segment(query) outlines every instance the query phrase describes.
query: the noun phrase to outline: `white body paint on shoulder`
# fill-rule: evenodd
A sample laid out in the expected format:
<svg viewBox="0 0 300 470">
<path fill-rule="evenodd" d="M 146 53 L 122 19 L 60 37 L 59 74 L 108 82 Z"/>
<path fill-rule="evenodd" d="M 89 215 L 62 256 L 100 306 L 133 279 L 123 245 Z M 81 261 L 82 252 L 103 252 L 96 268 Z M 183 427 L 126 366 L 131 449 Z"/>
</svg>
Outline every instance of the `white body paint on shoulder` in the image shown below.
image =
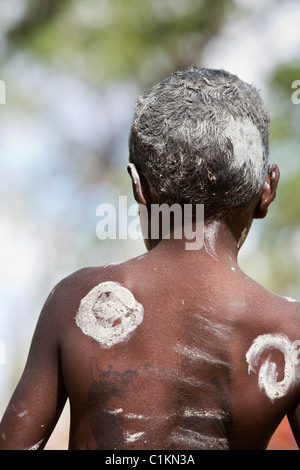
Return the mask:
<svg viewBox="0 0 300 470">
<path fill-rule="evenodd" d="M 284 297 L 287 301 L 292 302 L 297 302 L 297 300 L 291 297 Z"/>
<path fill-rule="evenodd" d="M 75 319 L 77 326 L 81 329 L 83 333 L 91 337 L 97 341 L 102 348 L 109 348 L 121 342 L 128 340 L 130 336 L 143 320 L 144 312 L 143 306 L 138 302 L 130 291 L 116 282 L 107 281 L 99 284 L 95 287 L 82 299 L 77 313 Z"/>
<path fill-rule="evenodd" d="M 258 376 L 258 382 L 260 389 L 264 391 L 271 401 L 273 401 L 286 395 L 297 379 L 297 366 L 293 360 L 293 344 L 285 335 L 279 334 L 265 334 L 257 337 L 253 342 L 246 354 L 246 358 L 248 365 L 248 373 L 255 372 L 258 367 L 261 355 L 268 349 L 274 348 L 280 351 L 284 356 L 285 361 L 284 372 L 284 376 L 281 381 L 277 381 L 278 374 L 276 364 L 270 361 L 270 357 L 267 358 L 264 363 L 260 366 Z"/>
</svg>

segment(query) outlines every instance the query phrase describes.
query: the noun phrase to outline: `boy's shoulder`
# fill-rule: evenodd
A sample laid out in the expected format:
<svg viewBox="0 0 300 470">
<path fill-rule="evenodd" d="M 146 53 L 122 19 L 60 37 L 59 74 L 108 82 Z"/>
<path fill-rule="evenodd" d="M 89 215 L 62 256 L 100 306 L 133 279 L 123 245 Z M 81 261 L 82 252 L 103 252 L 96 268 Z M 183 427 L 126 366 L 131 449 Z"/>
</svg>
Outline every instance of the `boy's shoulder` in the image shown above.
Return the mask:
<svg viewBox="0 0 300 470">
<path fill-rule="evenodd" d="M 256 297 L 257 310 L 258 316 L 260 316 L 262 320 L 261 324 L 272 331 L 285 335 L 292 339 L 292 341 L 296 340 L 300 340 L 300 302 L 293 298 L 288 296 L 279 295 L 268 290 L 261 286 L 256 291 L 257 296 Z"/>
<path fill-rule="evenodd" d="M 300 340 L 300 302 L 291 297 L 285 297 L 277 295 L 276 294 L 277 312 L 280 321 L 284 328 L 293 335 L 295 334 L 298 335 L 297 340 Z"/>
<path fill-rule="evenodd" d="M 51 292 L 48 298 L 66 306 L 69 304 L 76 304 L 94 288 L 100 284 L 106 282 L 113 282 L 122 284 L 126 278 L 126 274 L 128 271 L 128 262 L 114 264 L 112 263 L 107 265 L 94 267 L 85 267 L 80 269 L 65 277 L 60 281 L 57 284 Z"/>
<path fill-rule="evenodd" d="M 102 283 L 113 283 L 129 289 L 134 293 L 142 294 L 143 299 L 147 298 L 147 293 L 151 279 L 156 283 L 157 279 L 153 280 L 151 276 L 144 271 L 145 265 L 137 258 L 116 264 L 112 263 L 104 266 L 83 268 L 78 270 L 61 280 L 52 291 L 49 297 L 53 299 L 52 304 L 54 308 L 64 312 L 77 310 L 82 299 L 86 297 L 92 289 Z M 254 281 L 248 279 L 244 285 L 240 287 L 240 291 L 245 289 L 249 294 L 245 296 L 249 299 L 247 313 L 245 321 L 252 331 L 252 328 L 257 329 L 276 332 L 288 336 L 293 340 L 300 340 L 300 302 L 290 297 L 281 296 L 270 291 L 261 286 Z M 171 289 L 171 283 L 169 283 L 169 289 Z M 237 293 L 232 292 L 233 296 Z"/>
<path fill-rule="evenodd" d="M 91 267 L 85 267 L 78 270 L 63 278 L 54 288 L 52 292 L 59 296 L 66 297 L 71 296 L 76 298 L 86 294 L 92 289 L 100 283 L 109 281 L 121 277 L 117 274 L 121 271 L 120 268 L 116 269 L 117 265 L 111 264 L 110 265 Z"/>
</svg>

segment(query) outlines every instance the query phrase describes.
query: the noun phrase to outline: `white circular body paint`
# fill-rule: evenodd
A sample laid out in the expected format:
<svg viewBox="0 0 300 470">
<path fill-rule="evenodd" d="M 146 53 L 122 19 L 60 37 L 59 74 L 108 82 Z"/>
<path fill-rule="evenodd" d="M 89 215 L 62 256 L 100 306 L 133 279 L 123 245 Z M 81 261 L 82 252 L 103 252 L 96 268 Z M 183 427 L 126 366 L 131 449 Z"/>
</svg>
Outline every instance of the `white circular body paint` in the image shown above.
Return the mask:
<svg viewBox="0 0 300 470">
<path fill-rule="evenodd" d="M 292 354 L 293 348 L 293 344 L 285 335 L 279 334 L 265 334 L 257 337 L 253 342 L 250 348 L 246 354 L 246 359 L 248 363 L 248 373 L 255 372 L 258 367 L 259 361 L 262 353 L 268 349 L 274 348 L 280 351 L 284 356 L 285 361 L 284 372 L 284 376 L 281 381 L 277 381 L 278 374 L 276 364 L 270 361 L 269 356 L 259 368 L 258 379 L 258 383 L 261 390 L 264 390 L 269 399 L 273 401 L 286 395 L 297 379 L 297 371 L 295 361 L 294 363 Z"/>
<path fill-rule="evenodd" d="M 91 337 L 99 343 L 102 348 L 109 348 L 121 342 L 126 341 L 143 320 L 144 312 L 143 306 L 138 302 L 130 291 L 116 282 L 107 281 L 99 284 L 95 287 L 82 299 L 77 313 L 75 319 L 77 326 L 81 329 L 83 333 Z"/>
</svg>

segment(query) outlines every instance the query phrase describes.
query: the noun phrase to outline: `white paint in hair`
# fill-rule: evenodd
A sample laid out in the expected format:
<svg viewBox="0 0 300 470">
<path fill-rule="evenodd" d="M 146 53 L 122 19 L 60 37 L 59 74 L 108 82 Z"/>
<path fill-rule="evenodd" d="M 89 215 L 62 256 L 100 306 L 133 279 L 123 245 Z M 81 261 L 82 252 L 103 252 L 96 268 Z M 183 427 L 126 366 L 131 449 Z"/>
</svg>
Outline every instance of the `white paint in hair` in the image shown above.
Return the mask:
<svg viewBox="0 0 300 470">
<path fill-rule="evenodd" d="M 265 334 L 257 337 L 253 342 L 246 354 L 246 360 L 248 364 L 248 373 L 255 372 L 258 368 L 261 355 L 267 350 L 272 348 L 280 351 L 284 356 L 285 363 L 284 370 L 284 376 L 281 381 L 277 381 L 278 374 L 276 364 L 270 361 L 270 355 L 260 367 L 258 374 L 258 380 L 259 388 L 264 391 L 270 400 L 273 401 L 286 395 L 297 379 L 297 373 L 295 361 L 293 361 L 293 344 L 284 334 Z"/>
<path fill-rule="evenodd" d="M 264 165 L 263 160 L 264 148 L 259 130 L 250 119 L 236 120 L 232 117 L 230 117 L 227 122 L 227 126 L 224 132 L 225 136 L 229 138 L 233 146 L 234 159 L 233 166 L 237 166 L 239 168 L 245 163 L 249 161 L 252 163 L 254 170 L 257 176 L 260 176 Z"/>
<path fill-rule="evenodd" d="M 82 299 L 77 313 L 75 319 L 77 325 L 83 333 L 91 337 L 99 343 L 102 348 L 109 348 L 121 342 L 128 340 L 131 335 L 143 320 L 144 312 L 143 306 L 136 300 L 131 292 L 117 282 L 108 281 L 99 284 L 95 287 Z"/>
</svg>

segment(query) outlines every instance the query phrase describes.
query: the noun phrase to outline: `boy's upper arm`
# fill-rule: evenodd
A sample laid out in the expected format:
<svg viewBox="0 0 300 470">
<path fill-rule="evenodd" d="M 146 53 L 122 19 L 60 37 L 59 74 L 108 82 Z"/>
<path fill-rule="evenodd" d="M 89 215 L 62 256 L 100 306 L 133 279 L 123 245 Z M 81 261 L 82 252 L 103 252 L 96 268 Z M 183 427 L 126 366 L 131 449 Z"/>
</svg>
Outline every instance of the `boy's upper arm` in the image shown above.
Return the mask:
<svg viewBox="0 0 300 470">
<path fill-rule="evenodd" d="M 298 390 L 298 399 L 292 407 L 287 414 L 290 425 L 295 439 L 300 450 L 300 330 L 299 326 L 300 314 L 300 303 L 296 301 L 295 306 L 295 315 L 292 319 L 291 323 L 294 330 L 296 330 L 297 338 L 293 344 L 292 359 L 296 368 L 296 386 Z"/>
<path fill-rule="evenodd" d="M 59 355 L 59 340 L 62 324 L 59 298 L 62 296 L 62 287 L 58 284 L 56 291 L 51 293 L 46 301 L 41 313 L 33 336 L 25 369 L 7 408 L 0 425 L 0 449 L 30 449 L 43 448 L 49 437 L 57 421 L 64 406 L 67 397 L 64 385 Z"/>
<path fill-rule="evenodd" d="M 295 439 L 300 450 L 300 396 L 299 399 L 298 404 L 296 404 L 294 408 L 288 413 L 288 417 L 291 428 Z"/>
</svg>

